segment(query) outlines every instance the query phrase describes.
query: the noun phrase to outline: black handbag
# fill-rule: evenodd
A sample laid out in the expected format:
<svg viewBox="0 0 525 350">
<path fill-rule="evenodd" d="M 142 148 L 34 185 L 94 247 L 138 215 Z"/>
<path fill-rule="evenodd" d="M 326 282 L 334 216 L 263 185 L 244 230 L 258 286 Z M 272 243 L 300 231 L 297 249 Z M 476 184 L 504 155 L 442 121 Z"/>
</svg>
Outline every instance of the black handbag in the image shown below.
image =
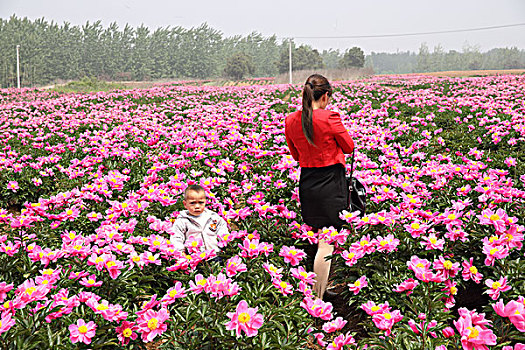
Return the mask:
<svg viewBox="0 0 525 350">
<path fill-rule="evenodd" d="M 353 175 L 353 168 L 355 152 L 355 148 L 352 155 L 351 170 L 350 175 L 347 179 L 348 189 L 349 189 L 348 200 L 348 207 L 350 212 L 358 211 L 360 212 L 360 216 L 365 215 L 366 207 L 366 189 L 362 183 L 357 179 Z"/>
</svg>

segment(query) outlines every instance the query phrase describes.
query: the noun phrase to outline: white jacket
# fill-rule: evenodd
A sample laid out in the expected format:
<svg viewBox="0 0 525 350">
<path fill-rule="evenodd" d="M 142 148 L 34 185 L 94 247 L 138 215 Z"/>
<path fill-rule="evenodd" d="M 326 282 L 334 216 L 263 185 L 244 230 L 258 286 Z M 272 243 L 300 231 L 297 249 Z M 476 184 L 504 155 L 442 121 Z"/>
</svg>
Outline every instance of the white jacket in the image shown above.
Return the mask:
<svg viewBox="0 0 525 350">
<path fill-rule="evenodd" d="M 168 231 L 171 242 L 178 251 L 185 251 L 185 242 L 189 240 L 202 240 L 205 249 L 210 250 L 212 249 L 219 253 L 218 241 L 217 239 L 218 235 L 223 235 L 229 233 L 226 221 L 216 213 L 207 209 L 205 209 L 201 215 L 204 215 L 206 218 L 204 228 L 197 222 L 193 216 L 189 215 L 188 211 L 186 210 L 181 211 L 172 226 Z"/>
</svg>

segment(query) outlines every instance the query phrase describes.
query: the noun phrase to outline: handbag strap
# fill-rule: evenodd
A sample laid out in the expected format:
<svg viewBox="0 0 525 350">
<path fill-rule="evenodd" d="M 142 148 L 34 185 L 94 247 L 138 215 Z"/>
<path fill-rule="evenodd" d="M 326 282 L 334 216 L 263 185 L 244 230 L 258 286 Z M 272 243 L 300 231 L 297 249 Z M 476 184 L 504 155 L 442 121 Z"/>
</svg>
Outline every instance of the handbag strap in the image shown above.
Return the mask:
<svg viewBox="0 0 525 350">
<path fill-rule="evenodd" d="M 355 151 L 355 146 L 354 146 L 352 154 L 351 169 L 350 175 L 350 179 L 352 179 L 353 175 L 353 167 L 354 163 Z"/>
</svg>

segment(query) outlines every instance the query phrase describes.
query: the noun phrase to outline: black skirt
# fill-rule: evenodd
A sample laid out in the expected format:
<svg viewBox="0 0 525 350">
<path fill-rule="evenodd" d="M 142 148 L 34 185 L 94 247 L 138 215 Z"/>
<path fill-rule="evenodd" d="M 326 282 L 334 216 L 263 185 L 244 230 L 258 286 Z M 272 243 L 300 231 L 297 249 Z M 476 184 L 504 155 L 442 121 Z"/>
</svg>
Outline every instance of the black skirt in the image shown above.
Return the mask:
<svg viewBox="0 0 525 350">
<path fill-rule="evenodd" d="M 301 206 L 301 214 L 304 222 L 315 229 L 315 230 L 331 226 L 339 230 L 345 222 L 339 218 L 340 212 L 348 208 L 348 188 L 344 166 L 339 163 L 327 167 L 307 168 L 301 168 L 301 173 L 299 185 L 299 194 Z"/>
</svg>

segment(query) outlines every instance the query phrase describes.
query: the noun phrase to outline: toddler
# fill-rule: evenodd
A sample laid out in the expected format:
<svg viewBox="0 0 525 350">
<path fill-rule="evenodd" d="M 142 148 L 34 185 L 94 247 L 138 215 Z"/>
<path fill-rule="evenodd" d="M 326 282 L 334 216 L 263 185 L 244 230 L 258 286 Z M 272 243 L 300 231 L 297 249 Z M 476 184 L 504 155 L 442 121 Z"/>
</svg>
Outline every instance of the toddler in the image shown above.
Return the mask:
<svg viewBox="0 0 525 350">
<path fill-rule="evenodd" d="M 171 235 L 170 239 L 172 243 L 178 251 L 184 251 L 186 241 L 202 241 L 205 250 L 214 250 L 216 253 L 220 251 L 217 238 L 219 234 L 223 235 L 228 233 L 228 228 L 225 220 L 216 213 L 206 209 L 206 194 L 204 188 L 199 185 L 189 185 L 184 192 L 183 204 L 186 210 L 180 212 L 168 233 Z"/>
</svg>

